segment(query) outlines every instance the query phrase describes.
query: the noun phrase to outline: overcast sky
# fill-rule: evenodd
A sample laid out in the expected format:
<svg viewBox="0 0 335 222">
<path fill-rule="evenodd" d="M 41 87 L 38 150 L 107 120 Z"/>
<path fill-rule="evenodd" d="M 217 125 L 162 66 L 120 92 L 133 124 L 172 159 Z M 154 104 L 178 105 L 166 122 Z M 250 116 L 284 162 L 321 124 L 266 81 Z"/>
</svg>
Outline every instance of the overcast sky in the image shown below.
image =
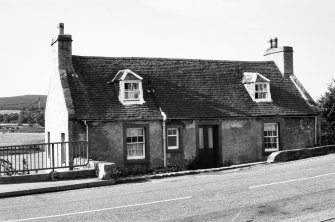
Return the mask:
<svg viewBox="0 0 335 222">
<path fill-rule="evenodd" d="M 65 23 L 65 33 L 73 36 L 73 54 L 85 56 L 185 58 L 258 61 L 267 59 L 263 56 L 264 52 L 269 46 L 268 40 L 272 37 L 278 37 L 280 46 L 292 46 L 294 50 L 294 70 L 296 75 L 314 99 L 319 98 L 325 91 L 328 85 L 335 76 L 335 1 L 331 0 L 217 0 L 79 0 L 59 0 L 55 1 L 47 0 L 0 0 L 0 97 L 33 94 L 47 94 L 51 69 L 51 40 L 57 33 L 57 24 L 61 22 Z"/>
</svg>

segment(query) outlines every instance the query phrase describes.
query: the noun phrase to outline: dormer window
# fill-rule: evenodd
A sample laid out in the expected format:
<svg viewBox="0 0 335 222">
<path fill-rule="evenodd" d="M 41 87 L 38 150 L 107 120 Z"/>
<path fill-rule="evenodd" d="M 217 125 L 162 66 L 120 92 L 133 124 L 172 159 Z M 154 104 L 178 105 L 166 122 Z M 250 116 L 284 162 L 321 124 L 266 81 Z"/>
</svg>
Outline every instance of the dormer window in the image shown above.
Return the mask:
<svg viewBox="0 0 335 222">
<path fill-rule="evenodd" d="M 142 81 L 143 78 L 132 71 L 128 69 L 124 70 L 122 70 L 118 71 L 118 72 L 113 79 L 112 82 L 114 82 L 118 81 L 119 85 L 119 101 L 124 105 L 131 105 L 142 104 L 145 102 L 143 98 L 143 94 Z"/>
<path fill-rule="evenodd" d="M 258 102 L 270 102 L 272 101 L 271 97 L 270 88 L 270 80 L 258 73 L 244 72 L 242 82 L 253 101 Z"/>
</svg>

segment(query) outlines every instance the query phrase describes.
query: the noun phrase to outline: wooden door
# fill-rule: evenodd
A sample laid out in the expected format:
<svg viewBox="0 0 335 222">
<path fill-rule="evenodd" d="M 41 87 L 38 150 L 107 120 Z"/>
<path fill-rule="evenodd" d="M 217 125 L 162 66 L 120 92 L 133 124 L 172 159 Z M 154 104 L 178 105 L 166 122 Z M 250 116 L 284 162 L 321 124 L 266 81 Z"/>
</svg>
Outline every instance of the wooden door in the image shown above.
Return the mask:
<svg viewBox="0 0 335 222">
<path fill-rule="evenodd" d="M 198 143 L 199 153 L 199 162 L 200 168 L 210 168 L 217 167 L 218 151 L 218 127 L 214 125 L 201 125 L 200 127 L 199 125 L 198 135 L 198 139 L 199 145 Z"/>
</svg>

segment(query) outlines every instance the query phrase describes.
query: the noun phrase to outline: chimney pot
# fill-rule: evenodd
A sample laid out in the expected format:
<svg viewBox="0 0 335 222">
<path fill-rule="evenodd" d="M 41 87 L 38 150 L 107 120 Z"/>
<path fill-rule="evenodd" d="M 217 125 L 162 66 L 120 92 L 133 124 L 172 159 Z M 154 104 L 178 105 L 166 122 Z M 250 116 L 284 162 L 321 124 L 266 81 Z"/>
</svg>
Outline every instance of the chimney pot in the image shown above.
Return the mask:
<svg viewBox="0 0 335 222">
<path fill-rule="evenodd" d="M 276 38 L 278 37 L 274 38 L 274 48 L 278 48 L 278 38 Z"/>
<path fill-rule="evenodd" d="M 270 49 L 274 48 L 278 48 L 278 39 L 276 38 L 272 39 L 272 37 L 269 41 L 270 45 Z"/>
<path fill-rule="evenodd" d="M 58 27 L 59 31 L 59 35 L 63 35 L 64 33 L 64 23 L 59 23 Z"/>
</svg>

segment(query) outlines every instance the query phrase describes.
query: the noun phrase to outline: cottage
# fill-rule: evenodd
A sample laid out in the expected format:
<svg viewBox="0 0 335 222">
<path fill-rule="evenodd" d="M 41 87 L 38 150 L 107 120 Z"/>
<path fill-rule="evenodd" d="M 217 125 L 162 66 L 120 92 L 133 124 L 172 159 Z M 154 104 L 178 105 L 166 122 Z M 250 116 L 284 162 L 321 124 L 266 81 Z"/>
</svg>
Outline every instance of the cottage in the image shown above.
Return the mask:
<svg viewBox="0 0 335 222">
<path fill-rule="evenodd" d="M 64 34 L 64 26 L 60 23 L 59 34 L 52 42 L 54 54 L 54 64 L 46 108 L 46 137 L 48 141 L 67 141 L 88 140 L 91 159 L 115 162 L 119 169 L 144 171 L 158 167 L 183 165 L 193 163 L 202 168 L 257 161 L 262 160 L 273 151 L 310 147 L 320 143 L 320 127 L 314 102 L 293 73 L 293 47 L 278 47 L 277 39 L 272 39 L 270 48 L 265 51 L 265 61 L 231 61 L 153 58 L 121 58 L 72 55 L 72 36 Z M 71 159 L 70 154 L 66 152 L 65 159 Z"/>
</svg>

